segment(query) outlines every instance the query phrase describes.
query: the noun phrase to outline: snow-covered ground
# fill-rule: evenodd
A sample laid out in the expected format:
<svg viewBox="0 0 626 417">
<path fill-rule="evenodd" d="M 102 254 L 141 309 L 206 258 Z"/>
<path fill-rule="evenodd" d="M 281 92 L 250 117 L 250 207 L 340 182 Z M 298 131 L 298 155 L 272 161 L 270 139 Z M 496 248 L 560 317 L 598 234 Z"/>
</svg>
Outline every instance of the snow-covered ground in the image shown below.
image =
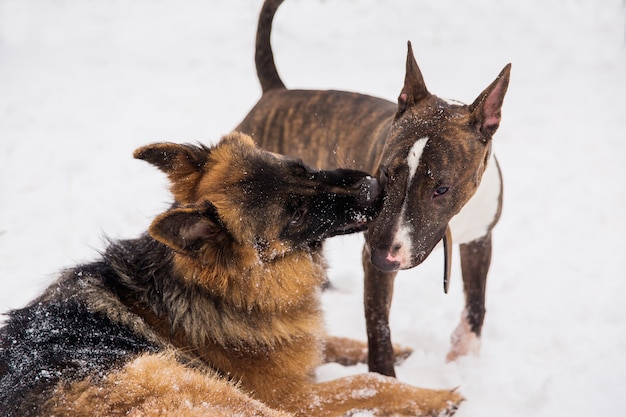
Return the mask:
<svg viewBox="0 0 626 417">
<path fill-rule="evenodd" d="M 444 97 L 470 102 L 494 79 L 506 62 L 514 65 L 495 148 L 505 175 L 505 210 L 495 233 L 494 257 L 488 286 L 487 313 L 481 355 L 445 363 L 449 337 L 460 316 L 463 299 L 459 269 L 456 263 L 450 295 L 441 290 L 442 252 L 436 252 L 421 266 L 397 277 L 391 321 L 394 341 L 415 348 L 414 354 L 398 368 L 399 379 L 427 387 L 459 387 L 467 399 L 458 416 L 584 416 L 625 415 L 623 400 L 626 389 L 626 244 L 626 75 L 625 6 L 622 0 L 438 0 L 287 0 L 277 15 L 273 39 L 279 72 L 290 87 L 350 89 L 395 100 L 403 83 L 406 41 L 410 39 L 430 91 Z M 131 159 L 134 148 L 157 140 L 213 142 L 236 125 L 260 95 L 253 64 L 254 31 L 261 0 L 162 0 L 156 1 L 0 0 L 0 311 L 22 306 L 45 286 L 62 267 L 95 258 L 105 235 L 116 238 L 137 236 L 170 201 L 164 176 L 147 163 Z M 331 240 L 327 246 L 334 289 L 323 294 L 330 332 L 364 339 L 360 235 Z M 366 370 L 365 366 L 346 368 L 332 364 L 321 367 L 318 377 L 326 379 Z"/>
</svg>

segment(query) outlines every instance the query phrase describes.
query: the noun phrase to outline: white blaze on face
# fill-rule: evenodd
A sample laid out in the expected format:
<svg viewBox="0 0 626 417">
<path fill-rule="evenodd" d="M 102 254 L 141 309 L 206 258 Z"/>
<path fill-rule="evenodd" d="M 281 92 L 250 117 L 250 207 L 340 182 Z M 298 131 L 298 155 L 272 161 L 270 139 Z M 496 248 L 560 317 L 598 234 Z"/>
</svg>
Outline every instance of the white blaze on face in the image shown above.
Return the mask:
<svg viewBox="0 0 626 417">
<path fill-rule="evenodd" d="M 400 263 L 400 268 L 410 265 L 413 244 L 411 238 L 412 226 L 407 218 L 407 211 L 408 195 L 414 177 L 421 160 L 423 151 L 428 141 L 428 137 L 424 137 L 417 140 L 410 149 L 407 158 L 407 164 L 409 172 L 407 179 L 406 192 L 405 196 L 396 228 L 396 232 L 390 252 L 387 257 L 387 260 Z"/>
<path fill-rule="evenodd" d="M 409 151 L 407 159 L 407 164 L 409 168 L 409 174 L 407 182 L 407 194 L 410 187 L 413 178 L 419 165 L 424 148 L 429 138 L 425 137 L 417 140 Z"/>
</svg>

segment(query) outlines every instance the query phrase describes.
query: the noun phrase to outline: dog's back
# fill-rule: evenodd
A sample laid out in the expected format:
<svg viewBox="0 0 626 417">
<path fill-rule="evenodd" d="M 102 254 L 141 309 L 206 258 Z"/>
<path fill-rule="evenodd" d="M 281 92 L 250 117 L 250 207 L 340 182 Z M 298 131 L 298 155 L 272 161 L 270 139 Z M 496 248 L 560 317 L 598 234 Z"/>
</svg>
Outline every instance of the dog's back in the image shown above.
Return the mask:
<svg viewBox="0 0 626 417">
<path fill-rule="evenodd" d="M 355 93 L 335 91 L 289 90 L 279 88 L 270 90 L 265 93 L 236 129 L 251 135 L 260 147 L 289 155 L 298 155 L 308 164 L 321 169 L 333 169 L 339 167 L 347 167 L 368 172 L 373 172 L 378 163 L 378 157 L 381 153 L 384 142 L 375 138 L 387 136 L 389 126 L 382 124 L 381 120 L 392 118 L 396 111 L 396 105 L 385 100 Z M 358 120 L 352 127 L 348 136 L 341 122 L 343 113 L 351 120 Z M 355 137 L 362 138 L 358 147 L 351 144 Z M 277 140 L 280 138 L 290 138 L 290 140 Z"/>
<path fill-rule="evenodd" d="M 257 74 L 262 90 L 263 95 L 235 130 L 250 134 L 260 147 L 284 154 L 297 156 L 310 165 L 323 169 L 333 169 L 339 167 L 348 167 L 372 173 L 379 162 L 377 158 L 382 152 L 383 140 L 389 133 L 384 121 L 392 119 L 397 110 L 397 105 L 387 100 L 362 94 L 342 91 L 308 90 L 291 90 L 286 88 L 277 70 L 270 41 L 273 18 L 283 0 L 267 0 L 263 4 L 260 14 L 256 38 L 255 59 Z M 356 121 L 351 124 L 350 135 L 346 134 L 346 129 L 342 120 Z M 361 137 L 360 146 L 356 147 L 352 143 L 355 137 Z"/>
<path fill-rule="evenodd" d="M 163 341 L 150 331 L 141 318 L 129 312 L 120 296 L 131 293 L 124 281 L 124 277 L 138 277 L 136 260 L 144 264 L 156 262 L 162 263 L 167 252 L 146 235 L 137 240 L 112 243 L 105 253 L 103 260 L 69 269 L 39 297 L 24 308 L 10 312 L 6 325 L 0 329 L 0 408 L 2 415 L 15 416 L 41 415 L 43 406 L 53 395 L 57 387 L 108 373 L 113 369 L 119 368 L 132 359 L 144 353 L 153 353 L 165 348 Z M 151 287 L 146 281 L 143 285 L 145 291 Z"/>
<path fill-rule="evenodd" d="M 79 381 L 91 376 L 104 374 L 144 352 L 153 352 L 158 349 L 157 345 L 134 331 L 129 327 L 121 324 L 104 315 L 93 314 L 83 302 L 70 298 L 48 300 L 32 304 L 25 308 L 12 312 L 6 326 L 0 330 L 0 410 L 3 416 L 29 416 L 40 415 L 40 409 L 53 394 L 55 387 L 61 382 Z M 81 268 L 67 273 L 89 273 Z"/>
</svg>

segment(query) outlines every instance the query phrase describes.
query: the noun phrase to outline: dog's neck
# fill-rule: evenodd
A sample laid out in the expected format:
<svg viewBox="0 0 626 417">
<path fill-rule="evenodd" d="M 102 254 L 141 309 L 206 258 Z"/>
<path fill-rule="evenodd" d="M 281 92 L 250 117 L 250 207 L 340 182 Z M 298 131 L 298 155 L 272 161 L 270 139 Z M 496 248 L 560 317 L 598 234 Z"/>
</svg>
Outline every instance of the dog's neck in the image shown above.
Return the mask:
<svg viewBox="0 0 626 417">
<path fill-rule="evenodd" d="M 173 255 L 173 274 L 176 278 L 188 283 L 197 285 L 201 291 L 205 292 L 229 307 L 242 311 L 251 312 L 255 311 L 259 314 L 280 314 L 290 310 L 314 296 L 325 281 L 325 268 L 321 248 L 291 250 L 270 259 L 260 256 L 256 245 L 246 244 L 232 244 L 225 251 L 218 247 L 211 247 L 193 257 L 177 253 Z"/>
<path fill-rule="evenodd" d="M 310 332 L 312 321 L 321 322 L 321 311 L 319 305 L 319 291 L 326 278 L 321 249 L 295 251 L 267 262 L 261 262 L 244 248 L 238 255 L 246 258 L 243 269 L 240 257 L 236 263 L 222 258 L 217 254 L 206 254 L 202 257 L 190 257 L 177 253 L 145 236 L 139 239 L 112 244 L 105 254 L 106 261 L 113 267 L 120 282 L 127 290 L 123 300 L 133 311 L 160 331 L 162 337 L 190 344 L 192 349 L 200 349 L 207 343 L 242 351 L 266 350 L 277 344 L 296 339 Z M 207 323 L 225 323 L 220 327 L 207 325 Z M 157 306 L 154 311 L 146 306 Z M 126 250 L 130 245 L 134 246 L 133 250 Z M 170 294 L 166 299 L 162 294 Z"/>
</svg>

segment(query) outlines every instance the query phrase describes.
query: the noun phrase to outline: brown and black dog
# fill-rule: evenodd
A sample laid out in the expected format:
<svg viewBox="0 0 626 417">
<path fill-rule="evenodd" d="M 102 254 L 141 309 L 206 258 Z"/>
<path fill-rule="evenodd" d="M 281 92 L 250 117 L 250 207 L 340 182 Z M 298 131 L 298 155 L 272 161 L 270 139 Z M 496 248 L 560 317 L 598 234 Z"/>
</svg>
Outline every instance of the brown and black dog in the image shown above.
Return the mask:
<svg viewBox="0 0 626 417">
<path fill-rule="evenodd" d="M 308 168 L 298 160 L 259 150 L 248 136 L 233 132 L 213 147 L 160 143 L 137 149 L 135 157 L 149 162 L 168 174 L 176 203 L 153 221 L 147 233 L 136 239 L 111 242 L 99 260 L 67 270 L 36 299 L 23 309 L 12 311 L 0 332 L 0 415 L 7 417 L 44 416 L 120 417 L 125 416 L 339 416 L 370 409 L 375 415 L 451 415 L 462 399 L 455 391 L 419 389 L 376 374 L 363 374 L 322 383 L 313 381 L 314 369 L 322 360 L 325 341 L 319 297 L 320 287 L 326 278 L 322 252 L 322 240 L 333 235 L 362 231 L 380 204 L 378 181 L 364 173 L 345 169 L 324 171 Z"/>
<path fill-rule="evenodd" d="M 450 239 L 459 244 L 466 302 L 461 322 L 453 334 L 448 361 L 478 348 L 485 312 L 485 286 L 491 259 L 491 231 L 500 216 L 502 201 L 502 181 L 499 167 L 492 151 L 492 137 L 499 126 L 503 101 L 509 83 L 510 63 L 470 106 L 441 99 L 428 91 L 409 44 L 404 85 L 396 103 L 370 96 L 342 91 L 295 90 L 286 89 L 275 67 L 270 39 L 273 16 L 283 0 L 266 0 L 261 10 L 257 32 L 255 62 L 263 93 L 262 97 L 236 129 L 251 135 L 259 146 L 272 151 L 299 157 L 312 166 L 328 169 L 341 165 L 371 173 L 380 179 L 384 194 L 381 214 L 370 224 L 363 253 L 365 280 L 365 311 L 368 337 L 370 370 L 394 376 L 392 347 L 388 321 L 394 278 L 399 270 L 412 268 L 422 263 L 443 238 L 446 251 L 446 278 L 449 271 Z M 447 281 L 444 277 L 444 287 L 447 292 Z M 293 138 L 307 138 L 297 142 Z"/>
</svg>

